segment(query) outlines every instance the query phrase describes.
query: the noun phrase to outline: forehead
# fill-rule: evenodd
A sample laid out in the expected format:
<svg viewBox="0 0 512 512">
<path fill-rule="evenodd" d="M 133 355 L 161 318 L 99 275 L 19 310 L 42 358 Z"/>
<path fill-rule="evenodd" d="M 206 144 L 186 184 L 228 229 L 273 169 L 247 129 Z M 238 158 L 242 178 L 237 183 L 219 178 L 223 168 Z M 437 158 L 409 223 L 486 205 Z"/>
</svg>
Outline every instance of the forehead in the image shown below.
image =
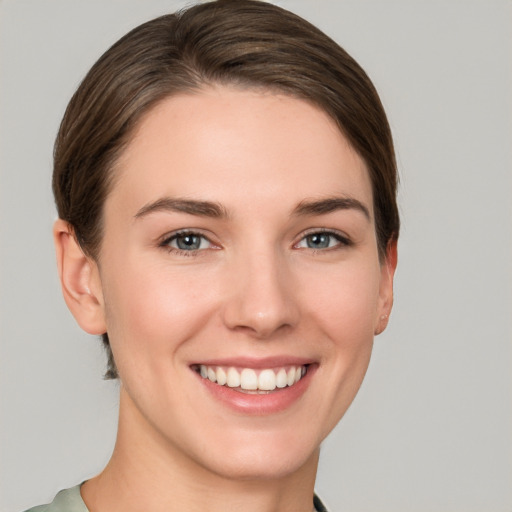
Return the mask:
<svg viewBox="0 0 512 512">
<path fill-rule="evenodd" d="M 241 90 L 227 87 L 212 87 L 193 94 L 181 94 L 163 100 L 143 117 L 116 166 L 117 179 L 112 195 L 121 196 L 133 203 L 133 208 L 140 208 L 142 202 L 152 200 L 165 195 L 176 195 L 232 203 L 242 196 L 260 207 L 266 201 L 284 200 L 299 201 L 305 197 L 316 197 L 339 195 L 350 195 L 366 201 L 371 212 L 371 185 L 365 164 L 347 141 L 333 120 L 325 112 L 303 100 L 267 91 L 253 90 Z"/>
</svg>

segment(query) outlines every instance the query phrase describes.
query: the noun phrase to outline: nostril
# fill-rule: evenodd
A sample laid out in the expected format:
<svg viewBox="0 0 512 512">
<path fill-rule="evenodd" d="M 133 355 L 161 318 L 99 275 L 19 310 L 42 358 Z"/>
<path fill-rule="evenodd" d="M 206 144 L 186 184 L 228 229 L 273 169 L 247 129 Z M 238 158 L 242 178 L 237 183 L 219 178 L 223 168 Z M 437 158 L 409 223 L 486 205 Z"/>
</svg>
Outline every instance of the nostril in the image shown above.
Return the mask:
<svg viewBox="0 0 512 512">
<path fill-rule="evenodd" d="M 292 325 L 287 323 L 279 324 L 265 324 L 262 322 L 258 324 L 246 325 L 236 325 L 230 329 L 236 332 L 258 339 L 265 339 L 270 338 L 276 335 L 282 335 L 286 331 L 292 329 Z"/>
</svg>

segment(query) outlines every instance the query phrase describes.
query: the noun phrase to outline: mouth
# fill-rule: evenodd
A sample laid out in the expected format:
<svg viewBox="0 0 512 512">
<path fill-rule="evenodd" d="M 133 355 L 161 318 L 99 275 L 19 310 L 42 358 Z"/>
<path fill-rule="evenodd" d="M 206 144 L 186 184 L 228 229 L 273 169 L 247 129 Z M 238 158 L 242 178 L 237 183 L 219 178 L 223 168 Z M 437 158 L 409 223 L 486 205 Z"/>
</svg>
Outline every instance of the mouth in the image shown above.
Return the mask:
<svg viewBox="0 0 512 512">
<path fill-rule="evenodd" d="M 294 386 L 307 375 L 309 364 L 299 365 L 288 365 L 272 368 L 254 368 L 198 364 L 192 366 L 192 369 L 204 379 L 219 386 L 225 387 L 241 393 L 263 395 L 277 392 Z"/>
</svg>

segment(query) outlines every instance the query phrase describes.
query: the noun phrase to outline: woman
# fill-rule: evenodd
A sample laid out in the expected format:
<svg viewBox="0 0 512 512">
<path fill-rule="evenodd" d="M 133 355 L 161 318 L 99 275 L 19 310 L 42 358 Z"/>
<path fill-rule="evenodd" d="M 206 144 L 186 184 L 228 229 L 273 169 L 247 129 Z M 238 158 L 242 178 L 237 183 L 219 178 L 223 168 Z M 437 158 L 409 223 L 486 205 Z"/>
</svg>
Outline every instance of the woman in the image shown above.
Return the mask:
<svg viewBox="0 0 512 512">
<path fill-rule="evenodd" d="M 399 224 L 396 202 L 396 167 L 390 130 L 378 96 L 364 71 L 332 40 L 303 20 L 275 6 L 249 0 L 212 2 L 153 20 L 133 30 L 107 51 L 91 69 L 69 104 L 56 141 L 53 185 L 59 216 L 54 229 L 60 279 L 65 301 L 83 330 L 103 337 L 108 356 L 107 377 L 121 379 L 118 437 L 112 458 L 100 475 L 60 494 L 42 511 L 171 510 L 324 510 L 314 491 L 320 444 L 344 414 L 358 390 L 369 362 L 374 335 L 384 331 L 393 301 L 392 289 Z"/>
</svg>

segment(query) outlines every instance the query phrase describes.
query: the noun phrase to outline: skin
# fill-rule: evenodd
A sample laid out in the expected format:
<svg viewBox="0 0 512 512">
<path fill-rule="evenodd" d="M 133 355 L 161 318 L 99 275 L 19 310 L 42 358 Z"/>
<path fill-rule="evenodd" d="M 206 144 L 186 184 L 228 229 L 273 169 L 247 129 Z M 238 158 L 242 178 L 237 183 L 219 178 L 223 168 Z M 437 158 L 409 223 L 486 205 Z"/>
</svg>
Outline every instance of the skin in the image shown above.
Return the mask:
<svg viewBox="0 0 512 512">
<path fill-rule="evenodd" d="M 145 116 L 116 167 L 115 186 L 107 199 L 104 212 L 104 235 L 98 262 L 86 257 L 77 245 L 69 226 L 59 219 L 54 228 L 62 287 L 68 306 L 83 329 L 96 335 L 108 331 L 121 382 L 119 430 L 114 455 L 104 471 L 82 486 L 82 495 L 91 512 L 145 510 L 179 510 L 310 511 L 320 443 L 343 416 L 356 394 L 369 363 L 374 336 L 383 330 L 392 305 L 392 283 L 396 260 L 396 245 L 391 243 L 383 262 L 378 257 L 371 186 L 365 164 L 326 113 L 301 100 L 266 92 L 217 87 L 194 94 L 174 96 L 157 105 Z M 209 393 L 191 365 L 205 360 L 239 357 L 260 358 L 278 356 L 303 358 L 313 363 L 306 391 L 286 409 L 270 414 L 245 414 L 224 404 Z M 219 205 L 225 216 L 202 215 L 159 207 L 147 208 L 163 198 L 209 201 Z M 326 213 L 296 210 L 299 205 L 335 197 L 353 200 L 364 207 L 345 206 Z M 203 236 L 199 250 L 178 252 L 176 239 L 164 242 L 183 228 Z M 313 248 L 311 233 L 327 233 L 327 247 Z"/>
</svg>

